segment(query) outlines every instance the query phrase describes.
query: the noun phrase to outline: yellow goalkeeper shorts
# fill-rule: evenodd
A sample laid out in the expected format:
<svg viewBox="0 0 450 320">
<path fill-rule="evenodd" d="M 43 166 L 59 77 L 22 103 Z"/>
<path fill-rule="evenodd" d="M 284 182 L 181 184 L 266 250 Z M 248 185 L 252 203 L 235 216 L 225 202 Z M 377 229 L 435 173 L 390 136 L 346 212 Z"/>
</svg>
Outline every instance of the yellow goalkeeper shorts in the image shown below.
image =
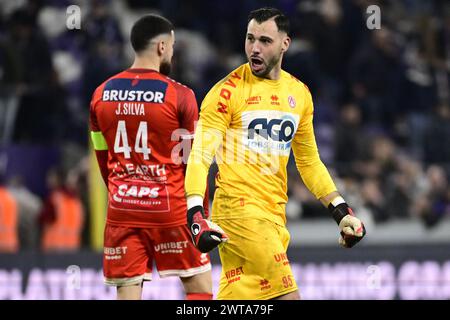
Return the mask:
<svg viewBox="0 0 450 320">
<path fill-rule="evenodd" d="M 242 219 L 219 219 L 214 221 L 228 234 L 230 240 L 219 247 L 219 251 L 222 267 L 219 290 L 217 299 L 222 300 L 263 300 L 277 297 L 298 290 L 286 253 L 290 237 L 289 233 L 286 227 L 264 219 L 244 218 Z"/>
</svg>

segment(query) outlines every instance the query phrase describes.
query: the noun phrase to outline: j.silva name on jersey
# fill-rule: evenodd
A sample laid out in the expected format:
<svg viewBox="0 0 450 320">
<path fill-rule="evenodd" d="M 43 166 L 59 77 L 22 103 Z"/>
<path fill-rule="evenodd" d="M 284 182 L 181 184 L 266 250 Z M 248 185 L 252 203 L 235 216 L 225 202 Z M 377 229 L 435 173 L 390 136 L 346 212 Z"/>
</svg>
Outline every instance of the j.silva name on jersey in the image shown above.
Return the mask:
<svg viewBox="0 0 450 320">
<path fill-rule="evenodd" d="M 119 103 L 115 111 L 116 115 L 145 115 L 145 111 L 144 104 L 142 103 Z"/>
</svg>

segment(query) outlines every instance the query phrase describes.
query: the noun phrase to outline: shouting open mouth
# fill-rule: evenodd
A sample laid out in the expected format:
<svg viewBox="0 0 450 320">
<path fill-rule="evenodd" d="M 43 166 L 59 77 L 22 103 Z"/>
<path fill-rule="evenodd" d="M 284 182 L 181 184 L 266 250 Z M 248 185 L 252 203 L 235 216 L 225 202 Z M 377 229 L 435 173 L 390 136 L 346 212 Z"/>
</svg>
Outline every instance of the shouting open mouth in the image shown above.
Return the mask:
<svg viewBox="0 0 450 320">
<path fill-rule="evenodd" d="M 260 72 L 264 67 L 264 60 L 261 58 L 256 56 L 252 56 L 251 58 L 250 56 L 250 63 L 251 67 L 254 72 Z"/>
</svg>

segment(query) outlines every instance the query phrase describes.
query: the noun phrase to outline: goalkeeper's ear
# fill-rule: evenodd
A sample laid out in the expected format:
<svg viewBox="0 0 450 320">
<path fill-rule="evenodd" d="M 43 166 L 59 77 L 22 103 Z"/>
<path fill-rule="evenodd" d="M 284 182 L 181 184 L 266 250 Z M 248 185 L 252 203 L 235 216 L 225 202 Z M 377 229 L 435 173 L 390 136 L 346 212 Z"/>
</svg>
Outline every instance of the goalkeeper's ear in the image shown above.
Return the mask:
<svg viewBox="0 0 450 320">
<path fill-rule="evenodd" d="M 282 40 L 282 45 L 281 52 L 284 53 L 288 50 L 291 42 L 291 38 L 289 36 L 285 35 Z"/>
</svg>

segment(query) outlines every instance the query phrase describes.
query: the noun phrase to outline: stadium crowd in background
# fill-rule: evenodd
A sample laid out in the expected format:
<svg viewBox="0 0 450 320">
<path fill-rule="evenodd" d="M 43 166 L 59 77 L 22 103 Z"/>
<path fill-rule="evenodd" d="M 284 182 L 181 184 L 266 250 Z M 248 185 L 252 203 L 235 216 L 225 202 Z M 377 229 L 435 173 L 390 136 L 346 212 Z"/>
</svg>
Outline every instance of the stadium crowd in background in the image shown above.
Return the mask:
<svg viewBox="0 0 450 320">
<path fill-rule="evenodd" d="M 59 166 L 69 170 L 84 162 L 88 152 L 88 111 L 92 92 L 104 79 L 131 65 L 132 53 L 127 41 L 131 24 L 143 13 L 158 12 L 170 19 L 178 30 L 172 77 L 194 89 L 199 105 L 209 88 L 225 74 L 245 61 L 243 53 L 244 38 L 236 37 L 245 33 L 247 13 L 255 8 L 267 5 L 278 7 L 291 19 L 292 39 L 291 47 L 284 59 L 283 68 L 307 84 L 314 96 L 316 137 L 323 161 L 331 170 L 340 190 L 360 215 L 364 213 L 378 223 L 384 223 L 396 218 L 421 219 L 426 226 L 432 227 L 450 213 L 450 6 L 446 0 L 414 1 L 323 0 L 233 1 L 223 5 L 223 1 L 103 0 L 82 1 L 54 0 L 7 0 L 0 3 L 0 147 L 46 145 L 57 149 L 62 154 Z M 288 219 L 328 218 L 328 213 L 308 192 L 298 178 L 293 158 L 290 164 Z M 27 220 L 19 221 L 22 230 L 27 230 L 30 219 L 37 219 L 42 201 L 47 194 L 38 194 L 26 182 L 26 177 L 6 172 L 5 184 L 17 194 L 19 186 L 23 196 L 32 199 L 33 206 L 23 210 L 19 204 L 19 219 L 28 209 Z M 366 23 L 368 6 L 376 4 L 381 8 L 381 30 L 368 30 Z M 66 27 L 67 7 L 74 4 L 81 7 L 81 28 L 70 30 Z M 39 239 L 34 229 L 28 237 L 20 236 L 22 247 L 37 248 Z M 86 207 L 86 180 L 81 173 L 78 181 L 81 199 Z"/>
</svg>

